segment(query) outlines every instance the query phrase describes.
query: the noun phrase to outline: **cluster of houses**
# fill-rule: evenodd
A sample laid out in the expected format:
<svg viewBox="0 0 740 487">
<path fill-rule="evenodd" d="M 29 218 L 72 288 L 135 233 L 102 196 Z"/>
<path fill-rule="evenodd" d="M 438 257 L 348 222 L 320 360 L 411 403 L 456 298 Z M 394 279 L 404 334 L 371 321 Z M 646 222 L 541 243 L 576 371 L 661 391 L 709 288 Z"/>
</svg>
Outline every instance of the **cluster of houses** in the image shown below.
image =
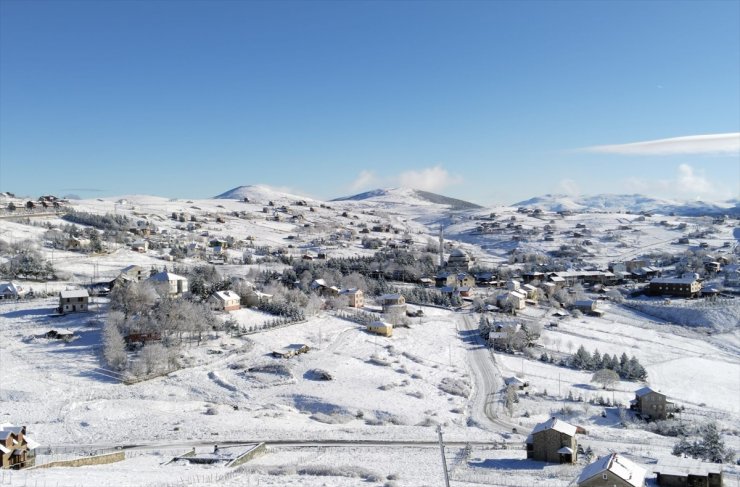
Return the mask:
<svg viewBox="0 0 740 487">
<path fill-rule="evenodd" d="M 553 417 L 535 426 L 525 441 L 527 459 L 558 464 L 575 464 L 583 450 L 578 444 L 577 435 L 586 433 L 585 429 Z M 646 487 L 648 473 L 647 469 L 620 453 L 613 452 L 597 459 L 586 466 L 576 478 L 574 485 L 578 487 Z M 723 483 L 722 465 L 706 463 L 679 458 L 675 458 L 652 465 L 652 471 L 655 475 L 655 485 L 671 487 L 721 487 Z M 660 417 L 661 404 L 666 411 L 665 396 L 647 388 L 636 391 L 635 410 L 643 410 L 643 417 L 650 416 L 656 419 Z"/>
</svg>

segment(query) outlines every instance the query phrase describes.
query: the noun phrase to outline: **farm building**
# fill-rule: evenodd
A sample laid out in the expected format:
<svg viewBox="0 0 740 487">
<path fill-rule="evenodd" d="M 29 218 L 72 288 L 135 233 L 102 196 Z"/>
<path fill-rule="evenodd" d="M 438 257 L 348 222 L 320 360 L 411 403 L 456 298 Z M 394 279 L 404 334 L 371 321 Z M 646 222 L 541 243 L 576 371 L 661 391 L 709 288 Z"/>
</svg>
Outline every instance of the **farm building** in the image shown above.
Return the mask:
<svg viewBox="0 0 740 487">
<path fill-rule="evenodd" d="M 721 464 L 706 463 L 700 461 L 682 458 L 673 458 L 662 460 L 652 469 L 656 474 L 656 482 L 658 486 L 665 487 L 722 487 L 723 483 L 723 470 Z"/>
<path fill-rule="evenodd" d="M 384 336 L 392 336 L 393 330 L 393 325 L 382 321 L 373 321 L 367 324 L 367 332 L 373 333 Z"/>
</svg>

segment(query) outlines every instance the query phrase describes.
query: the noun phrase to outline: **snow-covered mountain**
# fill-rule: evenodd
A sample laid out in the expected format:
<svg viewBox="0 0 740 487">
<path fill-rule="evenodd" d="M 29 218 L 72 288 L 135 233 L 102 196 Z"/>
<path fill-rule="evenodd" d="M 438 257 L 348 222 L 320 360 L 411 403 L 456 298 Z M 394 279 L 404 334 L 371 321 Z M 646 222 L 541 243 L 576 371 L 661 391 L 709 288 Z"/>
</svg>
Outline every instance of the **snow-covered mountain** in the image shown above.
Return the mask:
<svg viewBox="0 0 740 487">
<path fill-rule="evenodd" d="M 430 192 L 409 188 L 390 188 L 386 189 L 377 189 L 350 196 L 341 197 L 333 199 L 332 201 L 365 201 L 392 204 L 407 205 L 411 204 L 420 205 L 425 205 L 434 204 L 447 206 L 455 210 L 476 209 L 481 208 L 481 206 L 470 202 L 445 196 Z"/>
<path fill-rule="evenodd" d="M 235 199 L 242 200 L 247 197 L 250 201 L 258 202 L 279 201 L 283 202 L 284 200 L 295 201 L 299 200 L 312 201 L 317 201 L 309 197 L 289 193 L 267 185 L 246 185 L 236 187 L 214 197 L 214 199 Z"/>
<path fill-rule="evenodd" d="M 603 211 L 612 212 L 621 211 L 638 213 L 639 212 L 648 212 L 689 216 L 736 214 L 740 214 L 740 203 L 737 199 L 721 202 L 689 201 L 682 201 L 653 198 L 638 194 L 626 195 L 605 194 L 586 196 L 571 196 L 559 194 L 547 194 L 516 203 L 512 206 L 538 208 L 551 211 L 559 211 L 596 212 Z"/>
</svg>

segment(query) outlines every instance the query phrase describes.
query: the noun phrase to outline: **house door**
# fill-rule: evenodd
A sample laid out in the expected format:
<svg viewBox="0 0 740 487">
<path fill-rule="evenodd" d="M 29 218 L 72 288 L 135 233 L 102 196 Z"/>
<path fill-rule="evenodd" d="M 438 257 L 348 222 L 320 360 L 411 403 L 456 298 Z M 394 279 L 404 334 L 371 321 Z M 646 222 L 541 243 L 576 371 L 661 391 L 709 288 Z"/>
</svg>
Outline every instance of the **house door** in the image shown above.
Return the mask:
<svg viewBox="0 0 740 487">
<path fill-rule="evenodd" d="M 72 305 L 72 312 L 75 312 L 76 310 L 76 305 Z"/>
</svg>

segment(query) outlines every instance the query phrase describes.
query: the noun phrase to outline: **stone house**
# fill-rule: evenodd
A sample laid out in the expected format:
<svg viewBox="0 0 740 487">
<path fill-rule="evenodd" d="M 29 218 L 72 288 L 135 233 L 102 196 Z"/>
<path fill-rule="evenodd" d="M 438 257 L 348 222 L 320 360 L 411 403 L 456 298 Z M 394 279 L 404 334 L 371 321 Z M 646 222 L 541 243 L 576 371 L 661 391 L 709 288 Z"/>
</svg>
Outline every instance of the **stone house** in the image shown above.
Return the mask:
<svg viewBox="0 0 740 487">
<path fill-rule="evenodd" d="M 89 295 L 87 290 L 65 290 L 60 292 L 59 297 L 59 305 L 58 310 L 60 313 L 81 312 L 88 311 L 89 303 Z"/>
<path fill-rule="evenodd" d="M 696 460 L 680 458 L 671 458 L 673 459 L 658 462 L 658 465 L 653 467 L 653 472 L 656 473 L 656 485 L 663 487 L 723 487 L 723 470 L 721 464 L 716 464 L 703 462 Z"/>
<path fill-rule="evenodd" d="M 579 476 L 576 482 L 576 487 L 644 487 L 645 483 L 646 470 L 640 466 L 623 456 L 617 453 L 612 453 L 601 457 L 585 467 Z"/>
<path fill-rule="evenodd" d="M 0 425 L 0 469 L 19 469 L 34 466 L 35 462 L 35 450 L 40 445 L 26 435 L 26 426 L 15 426 L 8 423 L 4 423 Z"/>
<path fill-rule="evenodd" d="M 554 417 L 545 422 L 537 424 L 528 437 L 526 443 L 527 458 L 550 463 L 568 463 L 572 464 L 576 463 L 577 457 L 577 444 L 576 435 L 577 427 Z"/>
<path fill-rule="evenodd" d="M 667 415 L 673 410 L 673 403 L 667 401 L 665 395 L 653 390 L 649 387 L 643 387 L 635 392 L 635 399 L 630 402 L 630 408 L 640 414 L 643 418 L 655 420 L 660 419 L 666 419 Z"/>
</svg>

